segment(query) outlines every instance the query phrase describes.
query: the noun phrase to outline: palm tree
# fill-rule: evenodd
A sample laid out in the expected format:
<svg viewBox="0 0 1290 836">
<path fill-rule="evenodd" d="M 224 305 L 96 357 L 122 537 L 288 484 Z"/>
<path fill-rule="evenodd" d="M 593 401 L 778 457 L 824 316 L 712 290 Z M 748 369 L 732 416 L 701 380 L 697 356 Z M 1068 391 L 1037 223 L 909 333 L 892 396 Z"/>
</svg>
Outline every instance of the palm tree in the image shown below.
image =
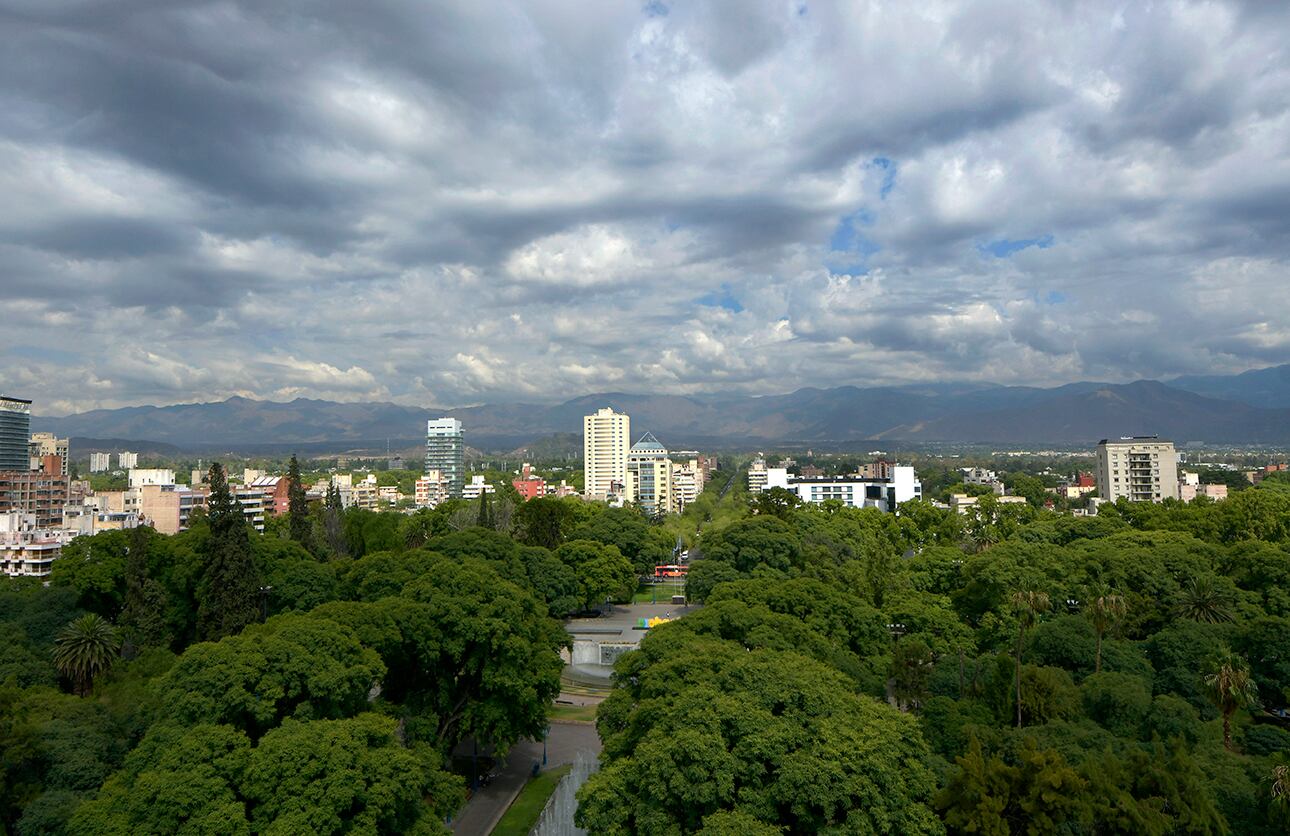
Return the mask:
<svg viewBox="0 0 1290 836">
<path fill-rule="evenodd" d="M 1017 726 L 1021 728 L 1022 722 L 1021 677 L 1021 658 L 1025 631 L 1035 623 L 1040 613 L 1048 611 L 1051 605 L 1049 596 L 1045 592 L 1033 590 L 1020 590 L 1012 593 L 1010 598 L 1013 608 L 1018 612 L 1018 640 L 1016 648 L 1015 671 L 1015 679 Z"/>
<path fill-rule="evenodd" d="M 1209 576 L 1200 576 L 1190 580 L 1180 593 L 1176 607 L 1177 614 L 1181 617 L 1205 623 L 1215 624 L 1232 621 L 1231 602 L 1228 594 L 1216 585 L 1213 578 Z"/>
<path fill-rule="evenodd" d="M 1273 768 L 1271 794 L 1274 802 L 1284 808 L 1290 808 L 1290 766 L 1280 765 Z"/>
<path fill-rule="evenodd" d="M 72 681 L 78 695 L 83 696 L 87 694 L 95 676 L 110 667 L 121 647 L 121 639 L 116 629 L 106 620 L 96 614 L 90 613 L 68 623 L 56 637 L 53 658 L 54 664 L 62 674 Z"/>
<path fill-rule="evenodd" d="M 1223 736 L 1225 748 L 1233 750 L 1231 738 L 1231 717 L 1237 710 L 1257 705 L 1257 687 L 1245 661 L 1239 657 L 1229 653 L 1218 661 L 1216 670 L 1204 679 L 1210 691 L 1210 699 L 1223 715 Z"/>
<path fill-rule="evenodd" d="M 1100 673 L 1103 638 L 1106 632 L 1116 626 L 1127 613 L 1127 604 L 1123 596 L 1104 586 L 1095 591 L 1086 611 L 1088 617 L 1096 633 L 1095 673 Z"/>
</svg>

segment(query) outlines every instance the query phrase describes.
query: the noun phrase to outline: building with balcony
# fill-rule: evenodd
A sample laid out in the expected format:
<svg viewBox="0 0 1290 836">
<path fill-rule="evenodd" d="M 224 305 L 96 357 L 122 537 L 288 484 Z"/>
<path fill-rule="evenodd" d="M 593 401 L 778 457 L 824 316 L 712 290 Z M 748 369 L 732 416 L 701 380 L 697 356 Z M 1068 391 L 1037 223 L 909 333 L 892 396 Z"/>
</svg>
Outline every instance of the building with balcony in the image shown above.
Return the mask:
<svg viewBox="0 0 1290 836">
<path fill-rule="evenodd" d="M 111 468 L 111 454 L 104 452 L 94 452 L 90 454 L 90 472 L 95 473 L 108 472 Z"/>
<path fill-rule="evenodd" d="M 0 513 L 0 574 L 16 577 L 44 577 L 50 574 L 53 562 L 61 556 L 61 549 L 77 534 L 57 527 L 40 526 L 35 515 L 19 512 Z"/>
<path fill-rule="evenodd" d="M 421 508 L 434 508 L 449 498 L 448 491 L 448 482 L 438 470 L 431 470 L 417 480 L 414 489 L 414 504 Z"/>
<path fill-rule="evenodd" d="M 0 471 L 0 513 L 19 512 L 34 515 L 38 528 L 53 528 L 62 525 L 63 508 L 67 504 L 69 481 L 62 469 L 62 461 L 56 454 L 42 457 L 39 469 L 29 469 L 24 445 L 23 468 L 15 470 Z"/>
<path fill-rule="evenodd" d="M 1101 498 L 1113 502 L 1121 498 L 1136 502 L 1159 502 L 1169 498 L 1178 499 L 1177 455 L 1173 443 L 1154 436 L 1142 436 L 1100 441 L 1096 451 L 1097 464 L 1096 477 L 1098 494 Z"/>
<path fill-rule="evenodd" d="M 459 497 L 463 496 L 464 474 L 464 435 L 462 422 L 452 418 L 428 420 L 425 462 L 425 472 L 438 471 L 448 483 L 448 492 L 450 497 Z"/>
<path fill-rule="evenodd" d="M 584 416 L 584 494 L 591 499 L 608 499 L 623 492 L 627 481 L 628 455 L 630 444 L 630 417 L 605 406 L 592 415 Z"/>
<path fill-rule="evenodd" d="M 61 469 L 63 474 L 70 474 L 69 457 L 69 439 L 64 438 L 60 439 L 50 432 L 39 432 L 31 434 L 29 444 L 29 468 L 38 469 L 43 458 L 50 455 L 58 456 L 61 461 Z"/>
</svg>

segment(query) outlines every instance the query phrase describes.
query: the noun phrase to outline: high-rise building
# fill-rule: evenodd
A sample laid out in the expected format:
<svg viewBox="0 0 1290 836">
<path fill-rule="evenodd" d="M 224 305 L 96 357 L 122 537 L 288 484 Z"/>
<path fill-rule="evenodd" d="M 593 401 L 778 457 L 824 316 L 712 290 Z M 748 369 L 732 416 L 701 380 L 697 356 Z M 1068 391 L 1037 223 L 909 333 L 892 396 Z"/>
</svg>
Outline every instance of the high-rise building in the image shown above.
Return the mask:
<svg viewBox="0 0 1290 836">
<path fill-rule="evenodd" d="M 449 497 L 460 498 L 463 492 L 464 472 L 464 442 L 463 425 L 461 421 L 453 418 L 428 420 L 425 462 L 425 472 L 438 471 L 447 482 Z"/>
<path fill-rule="evenodd" d="M 0 471 L 0 513 L 15 511 L 36 516 L 36 526 L 43 528 L 61 526 L 63 517 L 63 508 L 67 504 L 69 482 L 66 474 L 61 471 L 61 460 L 56 454 L 41 458 L 40 469 L 34 470 L 28 468 Z"/>
<path fill-rule="evenodd" d="M 90 454 L 90 473 L 107 472 L 111 467 L 111 454 L 104 452 L 94 452 Z"/>
<path fill-rule="evenodd" d="M 666 449 L 652 433 L 647 432 L 630 450 L 627 463 L 628 481 L 633 487 L 632 498 L 648 516 L 657 516 L 668 513 L 673 507 L 672 473 L 673 468 Z"/>
<path fill-rule="evenodd" d="M 606 407 L 593 414 L 584 417 L 584 494 L 590 498 L 604 499 L 622 493 L 627 480 L 627 462 L 630 443 L 630 419 L 628 415 L 614 412 L 612 408 Z"/>
<path fill-rule="evenodd" d="M 65 438 L 59 439 L 54 434 L 46 432 L 31 433 L 29 444 L 29 468 L 38 469 L 41 465 L 41 461 L 46 455 L 57 455 L 61 461 L 61 469 L 63 474 L 69 474 L 69 440 Z"/>
<path fill-rule="evenodd" d="M 29 457 L 30 419 L 31 401 L 0 396 L 0 471 L 26 471 L 32 469 Z"/>
<path fill-rule="evenodd" d="M 123 452 L 118 453 L 118 468 L 127 470 L 138 467 L 138 454 L 134 452 Z"/>
<path fill-rule="evenodd" d="M 1097 448 L 1097 466 L 1096 479 L 1099 498 L 1113 502 L 1123 497 L 1129 501 L 1159 502 L 1167 498 L 1178 499 L 1177 454 L 1173 443 L 1154 436 L 1142 436 L 1100 441 Z"/>
</svg>

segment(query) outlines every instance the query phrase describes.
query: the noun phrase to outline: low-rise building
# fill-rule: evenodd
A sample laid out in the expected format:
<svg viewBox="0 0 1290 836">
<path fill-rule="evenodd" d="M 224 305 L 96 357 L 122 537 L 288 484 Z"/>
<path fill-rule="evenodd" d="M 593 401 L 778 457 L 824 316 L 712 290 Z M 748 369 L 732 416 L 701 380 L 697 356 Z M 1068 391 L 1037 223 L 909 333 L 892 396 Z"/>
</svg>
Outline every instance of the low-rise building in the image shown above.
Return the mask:
<svg viewBox="0 0 1290 836">
<path fill-rule="evenodd" d="M 950 509 L 960 514 L 966 514 L 969 509 L 978 505 L 980 497 L 964 494 L 951 494 L 949 505 Z M 993 497 L 996 503 L 1001 505 L 1012 504 L 1023 505 L 1027 503 L 1027 498 L 1020 496 L 1005 495 Z"/>
<path fill-rule="evenodd" d="M 175 534 L 188 528 L 193 511 L 207 506 L 208 490 L 172 484 L 167 485 L 157 484 L 147 484 L 125 491 L 123 510 L 131 510 L 132 505 L 136 508 L 141 521 L 162 534 Z M 255 514 L 254 508 L 243 504 L 244 514 L 250 510 L 249 518 L 254 520 Z M 261 510 L 260 525 L 262 531 L 263 519 Z M 130 494 L 134 495 L 132 503 Z"/>
<path fill-rule="evenodd" d="M 462 498 L 466 500 L 478 500 L 483 493 L 495 493 L 497 488 L 487 483 L 483 475 L 473 475 L 469 483 L 465 484 L 462 489 Z"/>
<path fill-rule="evenodd" d="M 524 462 L 518 478 L 512 481 L 512 485 L 525 501 L 541 497 L 546 494 L 546 483 L 543 478 L 533 473 L 531 464 Z"/>
<path fill-rule="evenodd" d="M 890 468 L 891 477 L 885 478 L 864 478 L 849 476 L 808 478 L 790 475 L 785 467 L 768 468 L 765 490 L 778 487 L 791 491 L 804 503 L 820 504 L 829 500 L 838 500 L 846 507 L 875 508 L 884 511 L 894 511 L 900 503 L 922 498 L 922 488 L 913 467 L 894 465 Z"/>
<path fill-rule="evenodd" d="M 131 489 L 148 485 L 171 486 L 176 484 L 175 472 L 170 469 L 135 469 L 128 470 L 128 484 Z"/>
<path fill-rule="evenodd" d="M 53 562 L 61 556 L 62 547 L 77 534 L 58 528 L 39 525 L 36 515 L 22 512 L 0 513 L 0 573 L 10 576 L 46 577 L 50 574 Z"/>
</svg>

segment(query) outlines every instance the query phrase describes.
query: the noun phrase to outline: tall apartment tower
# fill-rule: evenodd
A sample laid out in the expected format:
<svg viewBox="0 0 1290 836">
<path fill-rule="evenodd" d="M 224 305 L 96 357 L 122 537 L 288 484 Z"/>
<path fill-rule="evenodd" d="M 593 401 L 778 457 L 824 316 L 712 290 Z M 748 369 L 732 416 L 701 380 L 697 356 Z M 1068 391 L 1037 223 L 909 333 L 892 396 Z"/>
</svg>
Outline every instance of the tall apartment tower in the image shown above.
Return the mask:
<svg viewBox="0 0 1290 836">
<path fill-rule="evenodd" d="M 1122 497 L 1133 502 L 1159 502 L 1167 498 L 1178 499 L 1177 457 L 1173 443 L 1154 436 L 1143 436 L 1100 441 L 1097 448 L 1097 466 L 1096 479 L 1099 497 L 1113 502 Z"/>
<path fill-rule="evenodd" d="M 603 499 L 612 494 L 620 493 L 627 480 L 627 462 L 630 443 L 630 419 L 628 415 L 614 412 L 612 408 L 607 407 L 599 410 L 593 415 L 584 416 L 584 492 L 587 497 Z"/>
<path fill-rule="evenodd" d="M 672 464 L 667 450 L 652 433 L 647 432 L 629 451 L 627 468 L 634 493 L 632 498 L 649 517 L 661 516 L 672 510 L 673 501 Z"/>
<path fill-rule="evenodd" d="M 460 498 L 463 492 L 464 472 L 464 442 L 463 425 L 461 421 L 453 418 L 442 418 L 428 421 L 425 462 L 425 472 L 429 474 L 436 470 L 447 483 L 448 495 L 453 498 Z"/>
<path fill-rule="evenodd" d="M 30 413 L 31 401 L 0 396 L 0 471 L 27 471 L 31 469 L 29 454 L 30 424 Z"/>
</svg>

